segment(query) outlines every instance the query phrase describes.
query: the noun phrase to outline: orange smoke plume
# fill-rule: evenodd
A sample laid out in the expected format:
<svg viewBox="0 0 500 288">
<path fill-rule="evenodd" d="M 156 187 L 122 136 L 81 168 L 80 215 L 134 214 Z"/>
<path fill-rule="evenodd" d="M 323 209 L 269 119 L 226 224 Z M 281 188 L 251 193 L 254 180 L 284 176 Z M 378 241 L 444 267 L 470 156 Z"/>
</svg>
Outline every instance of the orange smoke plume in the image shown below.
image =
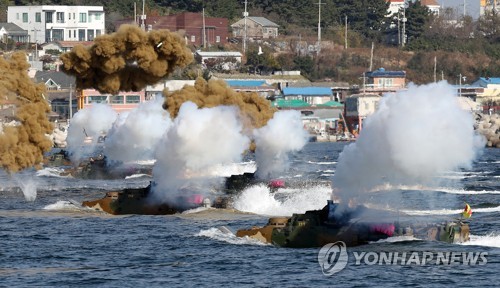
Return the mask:
<svg viewBox="0 0 500 288">
<path fill-rule="evenodd" d="M 182 104 L 187 101 L 193 102 L 200 108 L 208 107 L 213 107 L 221 105 L 231 105 L 239 107 L 243 122 L 246 129 L 260 128 L 265 125 L 273 116 L 276 109 L 271 107 L 271 102 L 255 93 L 237 92 L 231 88 L 222 80 L 212 80 L 206 81 L 200 76 L 196 81 L 194 86 L 186 86 L 182 89 L 171 93 L 167 89 L 163 92 L 165 99 L 163 106 L 164 109 L 168 110 L 173 119 L 176 117 Z"/>
<path fill-rule="evenodd" d="M 72 51 L 61 55 L 61 59 L 63 63 L 63 71 L 77 78 L 77 87 L 81 89 L 93 88 L 102 93 L 116 94 L 120 91 L 140 91 L 147 85 L 155 84 L 170 74 L 178 67 L 183 67 L 192 62 L 193 58 L 191 51 L 186 47 L 185 42 L 179 35 L 166 30 L 154 30 L 147 33 L 137 26 L 125 24 L 121 26 L 117 32 L 96 37 L 93 45 L 87 48 L 81 45 L 75 46 Z"/>
<path fill-rule="evenodd" d="M 23 169 L 39 165 L 42 161 L 43 157 L 43 153 L 49 151 L 54 143 L 45 135 L 52 133 L 53 128 L 47 117 L 47 113 L 50 111 L 49 106 L 43 95 L 45 88 L 44 84 L 35 84 L 28 76 L 27 71 L 30 66 L 26 59 L 26 55 L 20 51 L 11 55 L 10 59 L 0 58 L 0 104 L 5 103 L 13 104 L 16 108 L 15 119 L 20 122 L 20 125 L 9 127 L 4 127 L 0 134 L 0 166 L 8 172 L 16 172 Z"/>
</svg>

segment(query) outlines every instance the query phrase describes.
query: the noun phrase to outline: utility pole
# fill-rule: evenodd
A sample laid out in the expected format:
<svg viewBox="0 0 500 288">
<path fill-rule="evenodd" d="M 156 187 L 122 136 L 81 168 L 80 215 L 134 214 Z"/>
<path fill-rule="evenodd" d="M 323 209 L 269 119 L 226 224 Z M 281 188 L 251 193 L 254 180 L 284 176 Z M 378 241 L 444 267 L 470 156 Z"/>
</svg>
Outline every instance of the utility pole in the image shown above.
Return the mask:
<svg viewBox="0 0 500 288">
<path fill-rule="evenodd" d="M 371 50 L 370 65 L 369 71 L 373 71 L 372 68 L 373 64 L 373 60 L 374 46 L 374 42 L 372 42 Z"/>
<path fill-rule="evenodd" d="M 403 18 L 402 20 L 403 24 L 402 41 L 402 47 L 404 47 L 406 42 L 406 23 L 407 19 L 405 14 L 406 12 L 406 2 L 405 5 L 403 8 Z"/>
<path fill-rule="evenodd" d="M 347 14 L 345 17 L 345 49 L 349 48 L 348 47 L 347 40 L 348 39 L 347 34 Z"/>
<path fill-rule="evenodd" d="M 141 26 L 142 30 L 146 31 L 145 26 L 145 21 L 146 17 L 145 12 L 145 0 L 143 0 L 142 10 L 141 21 Z"/>
<path fill-rule="evenodd" d="M 69 89 L 70 90 L 69 93 L 69 113 L 68 120 L 72 118 L 72 84 L 70 84 Z"/>
<path fill-rule="evenodd" d="M 243 53 L 245 56 L 246 52 L 246 47 L 247 29 L 247 19 L 248 15 L 247 8 L 247 0 L 245 0 L 244 8 L 245 8 L 243 15 L 244 17 L 244 29 L 243 46 Z"/>
<path fill-rule="evenodd" d="M 466 14 L 466 1 L 464 0 L 463 3 L 463 15 L 465 18 Z M 493 0 L 494 2 L 497 0 Z"/>
<path fill-rule="evenodd" d="M 205 21 L 205 17 L 204 8 L 203 9 L 202 16 L 203 20 L 202 18 L 203 24 L 203 46 L 205 50 L 206 48 L 206 43 L 207 45 L 206 36 L 206 32 Z"/>
<path fill-rule="evenodd" d="M 437 58 L 435 55 L 434 60 L 434 76 L 433 74 L 434 78 L 434 82 L 437 82 L 436 72 L 437 64 Z"/>
<path fill-rule="evenodd" d="M 323 5 L 327 3 L 322 3 L 321 0 L 319 0 L 319 2 L 315 4 L 317 4 L 319 8 L 318 13 L 318 35 L 317 52 L 318 57 L 321 49 L 321 5 Z"/>
</svg>

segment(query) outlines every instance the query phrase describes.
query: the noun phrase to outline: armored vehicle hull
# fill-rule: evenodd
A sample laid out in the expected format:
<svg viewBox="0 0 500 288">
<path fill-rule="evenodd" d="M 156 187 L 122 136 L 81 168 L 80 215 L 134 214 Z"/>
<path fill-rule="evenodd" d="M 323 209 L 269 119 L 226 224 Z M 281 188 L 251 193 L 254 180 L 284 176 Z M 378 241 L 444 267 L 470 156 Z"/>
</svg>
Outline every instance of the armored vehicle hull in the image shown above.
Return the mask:
<svg viewBox="0 0 500 288">
<path fill-rule="evenodd" d="M 332 213 L 331 205 L 336 205 L 330 202 L 327 206 L 321 210 L 308 211 L 303 214 L 295 214 L 291 217 L 278 217 L 270 218 L 267 226 L 238 230 L 235 236 L 242 237 L 246 236 L 257 239 L 263 242 L 283 247 L 303 248 L 310 247 L 321 247 L 329 243 L 340 241 L 345 242 L 347 246 L 356 246 L 361 245 L 395 236 L 412 236 L 418 239 L 440 241 L 451 243 L 459 243 L 469 241 L 469 225 L 458 221 L 435 224 L 414 225 L 395 222 L 381 222 L 363 221 L 357 218 L 357 214 L 362 209 L 364 213 L 367 208 L 361 208 L 349 212 L 350 215 L 335 218 Z"/>
</svg>

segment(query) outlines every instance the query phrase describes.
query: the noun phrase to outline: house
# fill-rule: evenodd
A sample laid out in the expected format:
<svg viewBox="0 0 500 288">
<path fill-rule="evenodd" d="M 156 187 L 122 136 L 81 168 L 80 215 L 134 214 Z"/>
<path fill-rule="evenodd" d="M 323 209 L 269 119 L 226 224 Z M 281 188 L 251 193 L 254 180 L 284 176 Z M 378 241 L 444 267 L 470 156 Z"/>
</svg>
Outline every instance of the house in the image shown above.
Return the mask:
<svg viewBox="0 0 500 288">
<path fill-rule="evenodd" d="M 283 95 L 284 100 L 301 100 L 313 106 L 323 104 L 329 101 L 335 100 L 332 91 L 329 87 L 286 87 L 282 89 Z"/>
<path fill-rule="evenodd" d="M 421 4 L 422 6 L 426 6 L 431 12 L 432 13 L 436 15 L 439 15 L 439 12 L 441 7 L 439 3 L 435 0 L 421 0 Z"/>
<path fill-rule="evenodd" d="M 277 89 L 272 86 L 267 84 L 265 80 L 225 80 L 229 87 L 233 89 L 238 92 L 242 91 L 243 92 L 254 92 L 265 98 L 272 97 L 277 93 Z"/>
<path fill-rule="evenodd" d="M 245 37 L 245 24 L 246 26 L 246 37 L 254 39 L 263 39 L 274 38 L 278 36 L 278 31 L 279 25 L 263 17 L 247 17 L 242 19 L 231 25 L 233 37 L 237 38 L 241 38 Z"/>
<path fill-rule="evenodd" d="M 317 82 L 306 82 L 308 83 L 302 82 L 290 83 L 289 82 L 288 87 L 308 87 L 306 86 L 315 87 L 329 87 L 332 91 L 333 97 L 332 101 L 341 102 L 343 102 L 351 88 L 350 88 L 348 83 L 346 82 L 335 82 L 323 81 L 319 81 Z"/>
<path fill-rule="evenodd" d="M 388 11 L 389 15 L 392 15 L 396 14 L 400 11 L 405 7 L 405 0 L 386 0 L 386 2 L 389 2 L 389 6 Z"/>
<path fill-rule="evenodd" d="M 157 84 L 146 86 L 145 96 L 145 100 L 148 101 L 152 99 L 156 99 L 160 97 L 163 97 L 163 91 L 166 89 L 170 92 L 181 90 L 184 86 L 188 85 L 189 86 L 194 86 L 195 82 L 195 80 L 164 80 L 166 81 L 155 83 Z"/>
<path fill-rule="evenodd" d="M 73 47 L 77 45 L 90 46 L 94 44 L 94 42 L 92 41 L 56 41 L 52 42 L 48 42 L 41 45 L 41 46 L 44 51 L 44 55 L 46 50 L 57 50 L 61 52 L 61 53 L 70 52 L 73 48 Z"/>
<path fill-rule="evenodd" d="M 229 51 L 207 52 L 199 50 L 195 52 L 194 57 L 197 62 L 201 64 L 206 68 L 211 65 L 220 64 L 221 66 L 219 70 L 234 70 L 238 68 L 241 63 L 243 55 L 239 52 L 235 51 L 236 52 Z"/>
<path fill-rule="evenodd" d="M 476 95 L 476 102 L 482 103 L 484 105 L 489 104 L 489 102 L 495 102 L 500 103 L 500 78 L 496 77 L 481 77 L 471 84 L 471 86 L 480 87 L 484 88 L 483 93 Z"/>
<path fill-rule="evenodd" d="M 370 115 L 374 113 L 377 109 L 382 96 L 378 94 L 366 93 L 360 94 L 354 94 L 346 98 L 344 108 L 343 118 L 345 119 L 346 123 L 346 127 L 351 134 L 357 135 L 362 129 L 364 120 Z"/>
<path fill-rule="evenodd" d="M 388 92 L 393 92 L 406 87 L 406 82 L 405 84 L 406 76 L 406 71 L 387 71 L 383 68 L 379 68 L 378 70 L 367 72 L 366 71 L 364 76 L 366 82 L 364 85 L 363 89 L 368 92 L 381 92 L 379 93 Z"/>
<path fill-rule="evenodd" d="M 128 92 L 120 92 L 116 95 L 106 94 L 102 94 L 98 91 L 93 89 L 85 89 L 77 92 L 77 104 L 78 110 L 83 109 L 90 107 L 95 103 L 104 103 L 110 105 L 112 109 L 119 113 L 129 111 L 135 109 L 141 103 L 146 101 L 145 96 L 145 90 L 140 91 L 136 92 L 132 91 Z"/>
<path fill-rule="evenodd" d="M 13 23 L 25 30 L 27 30 L 32 43 L 43 43 L 55 41 L 91 41 L 96 37 L 105 33 L 105 15 L 103 6 L 74 6 L 52 5 L 40 5 L 36 6 L 8 6 L 7 17 L 9 23 Z"/>
<path fill-rule="evenodd" d="M 208 47 L 215 45 L 223 45 L 228 43 L 228 21 L 226 18 L 210 17 L 203 17 L 203 13 L 183 12 L 185 13 L 161 16 L 147 16 L 145 20 L 145 27 L 147 31 L 152 30 L 167 29 L 173 32 L 182 32 L 188 45 L 193 45 L 199 47 L 203 46 Z M 115 27 L 117 28 L 122 24 L 127 24 L 134 23 L 133 19 L 124 19 L 126 20 L 115 21 Z"/>
<path fill-rule="evenodd" d="M 12 23 L 0 23 L 0 38 L 3 43 L 7 43 L 7 39 L 9 39 L 17 43 L 30 43 L 29 38 L 28 31 L 23 29 L 17 25 Z"/>
<path fill-rule="evenodd" d="M 35 83 L 43 83 L 46 88 L 45 96 L 53 112 L 57 113 L 61 119 L 67 119 L 71 118 L 70 115 L 76 113 L 77 109 L 75 76 L 71 76 L 59 71 L 36 71 L 34 78 Z"/>
</svg>

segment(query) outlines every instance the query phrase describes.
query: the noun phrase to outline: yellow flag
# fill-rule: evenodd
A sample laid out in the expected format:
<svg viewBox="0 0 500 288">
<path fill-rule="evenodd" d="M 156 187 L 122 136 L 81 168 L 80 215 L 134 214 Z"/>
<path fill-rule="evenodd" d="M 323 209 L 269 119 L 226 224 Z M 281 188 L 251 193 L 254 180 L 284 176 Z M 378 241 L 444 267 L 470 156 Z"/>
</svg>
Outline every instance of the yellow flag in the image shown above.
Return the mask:
<svg viewBox="0 0 500 288">
<path fill-rule="evenodd" d="M 472 214 L 471 206 L 470 208 L 469 204 L 465 203 L 465 207 L 463 213 L 462 211 L 462 216 L 465 218 L 470 218 Z"/>
</svg>

